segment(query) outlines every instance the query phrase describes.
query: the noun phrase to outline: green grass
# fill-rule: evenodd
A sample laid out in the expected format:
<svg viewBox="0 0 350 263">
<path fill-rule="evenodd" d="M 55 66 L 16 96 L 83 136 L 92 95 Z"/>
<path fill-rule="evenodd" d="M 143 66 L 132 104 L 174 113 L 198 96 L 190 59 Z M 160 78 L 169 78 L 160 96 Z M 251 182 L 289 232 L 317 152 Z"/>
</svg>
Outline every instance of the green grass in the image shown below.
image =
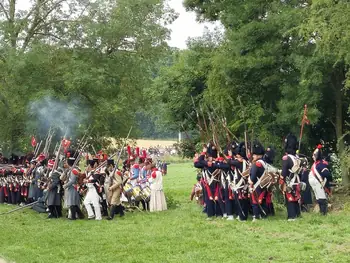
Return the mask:
<svg viewBox="0 0 350 263">
<path fill-rule="evenodd" d="M 195 181 L 195 169 L 189 164 L 171 164 L 169 168 L 169 173 L 164 179 L 165 193 L 178 202 L 178 207 L 161 213 L 128 213 L 125 218 L 112 221 L 95 221 L 79 220 L 74 222 L 63 219 L 57 220 L 47 220 L 45 214 L 38 214 L 29 209 L 19 211 L 12 214 L 0 216 L 0 256 L 10 261 L 21 262 L 204 262 L 342 262 L 350 262 L 350 213 L 345 211 L 332 213 L 326 217 L 322 217 L 316 214 L 306 214 L 297 222 L 285 222 L 285 211 L 279 211 L 277 216 L 268 220 L 255 223 L 250 221 L 245 223 L 224 221 L 219 219 L 209 222 L 205 220 L 205 216 L 197 205 L 189 201 L 189 196 L 192 186 Z M 1 205 L 0 212 L 9 211 L 13 206 Z"/>
<path fill-rule="evenodd" d="M 184 158 L 180 156 L 176 155 L 165 155 L 159 158 L 159 159 L 163 161 L 167 162 L 171 164 L 175 163 L 179 164 L 177 163 L 188 163 L 192 161 L 192 160 L 188 158 Z"/>
</svg>

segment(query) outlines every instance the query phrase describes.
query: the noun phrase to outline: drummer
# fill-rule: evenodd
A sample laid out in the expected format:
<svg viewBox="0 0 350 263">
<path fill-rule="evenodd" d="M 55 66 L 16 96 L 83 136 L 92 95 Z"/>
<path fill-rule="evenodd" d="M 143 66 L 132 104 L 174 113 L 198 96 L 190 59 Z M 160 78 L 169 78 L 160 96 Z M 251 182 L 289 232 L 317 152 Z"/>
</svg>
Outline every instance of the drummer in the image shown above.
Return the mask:
<svg viewBox="0 0 350 263">
<path fill-rule="evenodd" d="M 142 190 L 150 186 L 149 185 L 149 184 L 147 176 L 147 171 L 145 165 L 145 158 L 140 158 L 139 161 L 139 166 L 140 170 L 138 180 L 138 182 Z M 149 199 L 147 200 L 141 200 L 141 203 L 144 211 L 149 211 Z"/>
<path fill-rule="evenodd" d="M 131 156 L 129 157 L 130 169 L 130 174 L 129 181 L 134 188 L 137 185 L 140 172 L 140 168 L 139 163 L 136 163 L 135 157 Z"/>
</svg>

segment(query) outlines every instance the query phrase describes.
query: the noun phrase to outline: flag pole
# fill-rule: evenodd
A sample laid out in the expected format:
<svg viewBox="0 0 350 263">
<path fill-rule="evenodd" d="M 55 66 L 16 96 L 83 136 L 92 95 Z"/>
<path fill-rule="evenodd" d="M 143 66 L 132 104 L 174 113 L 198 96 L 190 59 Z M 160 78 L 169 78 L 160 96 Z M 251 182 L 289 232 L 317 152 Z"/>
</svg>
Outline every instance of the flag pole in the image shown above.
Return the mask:
<svg viewBox="0 0 350 263">
<path fill-rule="evenodd" d="M 304 126 L 307 119 L 307 106 L 305 103 L 304 108 L 304 112 L 302 120 L 300 133 L 299 140 L 298 152 L 300 151 L 301 145 L 301 141 L 302 139 Z"/>
</svg>

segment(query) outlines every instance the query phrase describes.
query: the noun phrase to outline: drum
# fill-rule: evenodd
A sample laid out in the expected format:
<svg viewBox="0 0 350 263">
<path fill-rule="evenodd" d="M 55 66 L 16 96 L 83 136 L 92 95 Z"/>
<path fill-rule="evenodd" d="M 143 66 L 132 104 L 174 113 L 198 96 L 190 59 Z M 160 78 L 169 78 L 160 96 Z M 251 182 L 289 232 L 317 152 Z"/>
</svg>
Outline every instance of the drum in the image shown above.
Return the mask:
<svg viewBox="0 0 350 263">
<path fill-rule="evenodd" d="M 203 194 L 203 190 L 201 185 L 199 184 L 197 184 L 195 188 L 195 197 L 197 201 L 201 198 L 202 198 Z"/>
<path fill-rule="evenodd" d="M 261 178 L 260 179 L 260 186 L 263 190 L 263 188 L 268 188 L 270 186 L 278 183 L 279 175 L 276 173 L 269 172 L 265 172 Z"/>
<path fill-rule="evenodd" d="M 124 185 L 123 190 L 126 197 L 131 197 L 132 195 L 132 190 L 133 188 L 131 184 L 129 183 L 128 183 Z"/>
<path fill-rule="evenodd" d="M 140 201 L 142 199 L 141 192 L 141 187 L 138 185 L 137 185 L 133 187 L 132 190 L 132 196 L 134 197 L 135 201 Z"/>
<path fill-rule="evenodd" d="M 142 190 L 141 193 L 142 199 L 146 202 L 148 202 L 150 199 L 151 194 L 151 190 L 149 186 L 145 186 Z"/>
</svg>

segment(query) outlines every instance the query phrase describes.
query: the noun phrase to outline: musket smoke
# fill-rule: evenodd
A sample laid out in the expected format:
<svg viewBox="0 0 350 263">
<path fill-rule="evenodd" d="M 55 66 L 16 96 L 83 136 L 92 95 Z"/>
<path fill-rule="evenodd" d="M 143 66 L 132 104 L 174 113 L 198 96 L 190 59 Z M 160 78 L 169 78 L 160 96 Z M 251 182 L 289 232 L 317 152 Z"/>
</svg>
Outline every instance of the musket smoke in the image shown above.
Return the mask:
<svg viewBox="0 0 350 263">
<path fill-rule="evenodd" d="M 67 136 L 74 137 L 75 132 L 79 126 L 84 124 L 87 120 L 89 115 L 85 107 L 76 99 L 66 102 L 55 99 L 50 96 L 47 96 L 35 101 L 34 101 L 29 104 L 29 108 L 32 122 L 33 118 L 37 121 L 38 129 L 45 133 L 50 127 L 58 129 L 58 131 L 62 137 L 67 131 Z"/>
</svg>

